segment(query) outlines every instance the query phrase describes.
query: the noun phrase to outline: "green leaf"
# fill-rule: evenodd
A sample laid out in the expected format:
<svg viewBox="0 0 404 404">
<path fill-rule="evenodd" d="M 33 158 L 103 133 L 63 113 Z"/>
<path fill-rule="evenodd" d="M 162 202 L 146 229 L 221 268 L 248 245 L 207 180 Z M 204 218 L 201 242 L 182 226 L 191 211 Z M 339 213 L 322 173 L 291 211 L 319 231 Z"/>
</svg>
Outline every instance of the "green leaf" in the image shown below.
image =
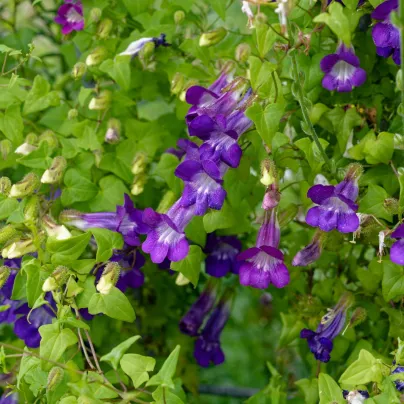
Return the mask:
<svg viewBox="0 0 404 404">
<path fill-rule="evenodd" d="M 72 203 L 86 201 L 93 199 L 98 193 L 98 189 L 96 185 L 95 185 L 79 171 L 76 169 L 68 169 L 64 177 L 64 182 L 67 187 L 62 190 L 61 200 L 63 205 L 67 206 L 74 204 Z"/>
<path fill-rule="evenodd" d="M 171 154 L 166 153 L 161 156 L 160 160 L 155 169 L 154 174 L 163 178 L 172 191 L 177 195 L 181 192 L 182 186 L 182 182 L 179 178 L 174 175 L 175 170 L 178 165 L 178 158 L 177 158 Z"/>
<path fill-rule="evenodd" d="M 130 63 L 131 59 L 130 56 L 116 56 L 114 60 L 109 59 L 105 61 L 100 65 L 99 69 L 103 72 L 108 74 L 124 91 L 128 91 L 130 89 L 131 79 Z"/>
<path fill-rule="evenodd" d="M 383 277 L 382 284 L 382 290 L 383 296 L 386 302 L 388 302 L 404 295 L 404 267 L 393 263 L 389 259 L 385 259 L 379 264 L 382 268 Z"/>
<path fill-rule="evenodd" d="M 129 338 L 112 349 L 109 353 L 105 355 L 100 358 L 101 361 L 106 361 L 110 363 L 112 367 L 116 370 L 118 369 L 118 365 L 121 360 L 122 357 L 125 353 L 135 342 L 141 338 L 141 336 L 134 336 Z M 130 375 L 127 371 L 126 373 L 130 376 Z M 122 367 L 122 362 L 121 365 Z"/>
<path fill-rule="evenodd" d="M 381 132 L 376 138 L 372 137 L 365 143 L 363 151 L 366 157 L 366 161 L 370 164 L 378 164 L 380 163 L 389 164 L 389 163 L 393 156 L 394 150 L 394 134 L 386 132 Z"/>
<path fill-rule="evenodd" d="M 175 394 L 163 386 L 159 386 L 153 393 L 152 396 L 156 403 L 157 404 L 184 404 L 183 400 L 182 400 Z"/>
<path fill-rule="evenodd" d="M 66 264 L 76 260 L 83 253 L 87 246 L 91 238 L 91 232 L 86 232 L 86 233 L 63 240 L 57 240 L 53 238 L 48 238 L 46 245 L 47 251 L 52 254 L 51 260 L 53 264 Z"/>
<path fill-rule="evenodd" d="M 99 168 L 105 170 L 114 174 L 123 180 L 127 183 L 132 182 L 133 176 L 130 169 L 130 165 L 125 161 L 117 157 L 117 153 L 105 153 L 99 165 Z"/>
<path fill-rule="evenodd" d="M 59 105 L 60 101 L 59 94 L 55 91 L 50 92 L 50 83 L 43 76 L 37 75 L 34 80 L 33 85 L 26 98 L 23 109 L 23 114 L 26 115 L 46 109 L 51 106 L 55 106 Z"/>
<path fill-rule="evenodd" d="M 63 323 L 67 324 L 71 327 L 84 329 L 86 330 L 90 330 L 90 326 L 83 321 L 82 321 L 76 318 L 71 316 L 72 317 L 68 317 L 60 321 Z"/>
<path fill-rule="evenodd" d="M 322 155 L 315 142 L 309 138 L 305 137 L 296 141 L 295 144 L 299 149 L 303 151 L 309 164 L 312 169 L 314 174 L 319 173 L 321 169 L 325 162 Z M 329 143 L 325 140 L 320 137 L 319 141 L 324 150 L 326 149 Z"/>
<path fill-rule="evenodd" d="M 320 399 L 319 404 L 329 404 L 333 403 L 337 404 L 341 404 L 345 403 L 345 399 L 343 397 L 342 391 L 338 384 L 328 375 L 320 372 L 318 382 L 319 391 L 319 395 Z"/>
<path fill-rule="evenodd" d="M 226 17 L 226 2 L 224 1 L 211 0 L 207 0 L 207 2 L 219 16 L 222 20 L 223 21 L 225 21 Z"/>
<path fill-rule="evenodd" d="M 292 342 L 299 337 L 301 329 L 304 328 L 304 325 L 297 315 L 293 313 L 290 314 L 280 313 L 281 318 L 282 322 L 282 331 L 280 336 L 279 345 L 281 346 L 285 346 Z"/>
<path fill-rule="evenodd" d="M 401 215 L 403 214 L 404 210 L 404 174 L 400 174 L 398 178 L 400 186 L 400 190 L 399 205 L 399 211 Z"/>
<path fill-rule="evenodd" d="M 99 228 L 92 228 L 88 230 L 93 234 L 93 235 L 97 243 L 96 263 L 104 262 L 108 260 L 113 254 L 113 250 L 118 248 L 118 250 L 123 248 L 123 238 L 121 234 L 107 229 Z"/>
<path fill-rule="evenodd" d="M 205 231 L 204 230 L 203 221 L 203 217 L 199 216 L 194 216 L 194 217 L 186 228 L 185 231 L 186 237 L 195 243 L 202 247 L 204 247 L 206 242 L 206 238 L 207 236 Z"/>
<path fill-rule="evenodd" d="M 179 355 L 180 350 L 180 346 L 178 344 L 175 349 L 171 353 L 164 363 L 160 371 L 149 380 L 146 386 L 166 386 L 170 388 L 175 388 L 175 386 L 172 379 L 175 373 Z"/>
<path fill-rule="evenodd" d="M 232 227 L 236 224 L 236 218 L 233 210 L 227 202 L 225 201 L 224 205 L 220 211 L 214 210 L 210 210 L 203 218 L 203 222 L 206 233 L 210 233 L 219 229 L 224 229 Z"/>
<path fill-rule="evenodd" d="M 260 97 L 265 98 L 269 98 L 273 85 L 273 81 L 271 75 L 277 69 L 277 65 L 266 61 L 262 62 L 259 58 L 254 56 L 250 56 L 248 60 L 249 64 L 250 77 L 251 83 L 253 89 Z"/>
<path fill-rule="evenodd" d="M 95 280 L 95 276 L 89 276 L 85 279 L 84 283 L 79 283 L 80 286 L 84 289 L 82 293 L 81 293 L 77 296 L 76 301 L 77 306 L 79 309 L 84 308 L 88 308 L 90 302 L 92 297 L 96 292 L 96 289 L 94 284 Z"/>
<path fill-rule="evenodd" d="M 137 388 L 149 380 L 149 376 L 148 372 L 154 371 L 155 364 L 156 362 L 154 358 L 140 355 L 136 354 L 125 354 L 120 361 L 120 364 L 123 371 L 131 378 L 135 388 Z"/>
<path fill-rule="evenodd" d="M 12 294 L 12 300 L 20 300 L 26 298 L 26 287 L 27 277 L 24 271 L 18 271 L 18 272 L 14 281 L 13 289 Z"/>
<path fill-rule="evenodd" d="M 108 294 L 95 293 L 92 297 L 89 303 L 88 309 L 90 314 L 94 314 L 93 315 L 101 313 L 105 314 L 110 317 L 120 320 L 129 322 L 133 322 L 136 318 L 134 310 L 127 297 L 120 290 L 115 287 L 114 286 Z"/>
<path fill-rule="evenodd" d="M 0 197 L 0 220 L 3 220 L 8 218 L 13 212 L 17 210 L 19 206 L 19 202 L 15 199 L 13 198 L 9 198 L 1 194 Z"/>
<path fill-rule="evenodd" d="M 17 105 L 12 105 L 7 108 L 4 114 L 0 114 L 0 130 L 4 133 L 5 137 L 11 141 L 15 145 L 20 145 L 23 141 L 23 131 L 24 127 L 23 120 L 21 116 L 20 107 Z"/>
<path fill-rule="evenodd" d="M 100 190 L 96 197 L 89 202 L 90 208 L 92 212 L 109 211 L 114 211 L 117 205 L 122 205 L 124 200 L 124 193 L 129 194 L 129 190 L 122 181 L 113 175 L 109 175 L 102 178 L 99 183 Z"/>
<path fill-rule="evenodd" d="M 68 347 L 77 343 L 78 340 L 76 335 L 69 328 L 60 329 L 60 324 L 56 322 L 55 324 L 44 325 L 39 328 L 39 332 L 41 336 L 40 349 L 40 355 L 44 358 L 54 361 L 58 361 L 62 356 Z M 42 369 L 47 370 L 54 366 L 53 364 L 42 360 Z"/>
<path fill-rule="evenodd" d="M 305 401 L 305 404 L 317 404 L 319 401 L 319 395 L 318 380 L 316 379 L 301 379 L 295 382 L 301 392 L 303 393 Z"/>
<path fill-rule="evenodd" d="M 370 353 L 366 350 L 362 349 L 359 354 L 359 358 L 349 366 L 341 376 L 338 382 L 348 385 L 355 385 L 366 384 L 370 382 L 375 382 L 380 383 L 383 377 L 382 370 L 382 364 Z"/>
<path fill-rule="evenodd" d="M 40 365 L 40 359 L 36 357 L 29 355 L 24 355 L 21 360 L 19 368 L 19 370 L 17 378 L 17 387 L 20 388 L 21 383 L 24 379 L 27 374 L 33 371 L 35 371 L 39 369 Z M 29 352 L 28 347 L 23 350 Z"/>
<path fill-rule="evenodd" d="M 32 168 L 36 168 L 46 170 L 50 165 L 52 160 L 49 156 L 48 158 L 49 152 L 48 142 L 42 142 L 38 148 L 38 149 L 33 151 L 27 155 L 23 156 L 16 161 L 24 166 Z"/>
<path fill-rule="evenodd" d="M 129 0 L 123 0 L 124 5 L 132 16 L 133 17 L 137 16 L 137 15 L 146 11 L 151 6 L 152 2 L 151 0 L 139 0 L 135 1 Z"/>
<path fill-rule="evenodd" d="M 370 184 L 368 188 L 368 192 L 359 202 L 359 211 L 362 213 L 372 214 L 377 217 L 391 221 L 392 217 L 390 213 L 387 212 L 383 204 L 385 199 L 389 197 L 386 191 L 381 187 L 377 185 Z"/>
<path fill-rule="evenodd" d="M 203 258 L 202 249 L 198 246 L 194 245 L 190 247 L 189 252 L 187 256 L 181 261 L 175 262 L 171 262 L 171 269 L 178 272 L 182 273 L 186 278 L 190 280 L 192 284 L 196 287 L 198 282 L 201 268 L 201 263 Z"/>
<path fill-rule="evenodd" d="M 28 305 L 32 308 L 34 304 L 39 297 L 42 293 L 42 286 L 43 282 L 40 276 L 41 266 L 39 260 L 33 259 L 27 262 L 29 263 L 23 265 L 22 269 L 26 272 L 27 276 L 26 293 L 27 295 Z"/>
<path fill-rule="evenodd" d="M 255 25 L 255 29 L 253 35 L 260 57 L 264 58 L 276 41 L 276 40 L 281 38 L 268 26 L 269 25 L 258 22 Z"/>
</svg>

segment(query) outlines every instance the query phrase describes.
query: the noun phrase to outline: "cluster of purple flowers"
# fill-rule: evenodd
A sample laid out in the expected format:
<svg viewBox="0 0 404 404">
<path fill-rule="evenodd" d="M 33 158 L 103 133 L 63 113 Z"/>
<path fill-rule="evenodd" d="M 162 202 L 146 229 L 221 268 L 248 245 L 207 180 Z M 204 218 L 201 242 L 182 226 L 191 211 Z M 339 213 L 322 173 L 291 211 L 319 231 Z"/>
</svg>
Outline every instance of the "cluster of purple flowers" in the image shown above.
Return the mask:
<svg viewBox="0 0 404 404">
<path fill-rule="evenodd" d="M 181 320 L 179 325 L 181 332 L 192 337 L 197 337 L 194 349 L 194 356 L 198 364 L 203 367 L 208 367 L 211 363 L 218 365 L 224 362 L 225 356 L 220 344 L 220 336 L 229 317 L 233 296 L 232 292 L 226 291 L 219 300 L 215 306 L 219 291 L 219 284 L 215 281 L 210 280 L 201 294 Z M 211 313 L 208 319 L 203 327 L 203 324 L 209 313 Z"/>
<path fill-rule="evenodd" d="M 83 8 L 82 4 L 80 0 L 65 0 L 63 4 L 59 8 L 56 16 L 54 21 L 62 26 L 62 34 L 67 35 L 74 31 L 79 31 L 84 29 L 84 25 Z"/>
</svg>

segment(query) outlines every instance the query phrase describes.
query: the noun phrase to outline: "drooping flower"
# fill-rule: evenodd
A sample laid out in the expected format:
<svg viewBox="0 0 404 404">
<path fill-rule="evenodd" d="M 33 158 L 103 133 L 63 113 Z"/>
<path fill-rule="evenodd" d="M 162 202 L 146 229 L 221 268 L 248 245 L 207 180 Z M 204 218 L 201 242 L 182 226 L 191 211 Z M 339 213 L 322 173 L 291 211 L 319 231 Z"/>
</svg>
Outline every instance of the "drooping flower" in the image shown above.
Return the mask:
<svg viewBox="0 0 404 404">
<path fill-rule="evenodd" d="M 0 399 L 0 404 L 18 404 L 19 402 L 19 397 L 17 393 L 11 393 L 11 392 L 6 390 L 1 396 Z"/>
<path fill-rule="evenodd" d="M 343 396 L 347 401 L 350 404 L 363 404 L 365 400 L 369 398 L 369 393 L 365 390 L 355 390 L 351 391 L 343 390 Z"/>
<path fill-rule="evenodd" d="M 336 53 L 325 56 L 320 63 L 321 70 L 325 73 L 322 83 L 323 87 L 329 91 L 348 92 L 352 91 L 353 87 L 360 87 L 366 80 L 366 72 L 361 68 L 359 59 L 355 54 L 353 47 L 348 47 L 341 43 L 337 47 Z"/>
<path fill-rule="evenodd" d="M 307 195 L 314 203 L 318 205 L 310 209 L 307 213 L 306 222 L 313 227 L 318 227 L 323 231 L 328 232 L 335 229 L 342 233 L 347 233 L 356 231 L 359 226 L 359 219 L 356 213 L 358 207 L 355 202 L 357 198 L 359 190 L 358 185 L 358 179 L 361 174 L 362 170 L 361 166 L 357 164 L 351 164 L 343 181 L 335 186 L 316 185 L 310 188 Z"/>
<path fill-rule="evenodd" d="M 266 289 L 271 282 L 276 288 L 281 288 L 287 285 L 291 279 L 287 268 L 284 263 L 284 258 L 283 254 L 278 248 L 280 240 L 280 230 L 275 209 L 265 212 L 264 221 L 258 233 L 256 246 L 245 251 L 239 254 L 237 259 L 241 262 L 239 270 L 240 282 L 242 285 L 255 287 L 261 289 Z"/>
<path fill-rule="evenodd" d="M 208 281 L 204 289 L 197 300 L 193 304 L 188 311 L 182 318 L 179 323 L 179 327 L 182 333 L 192 336 L 197 336 L 201 327 L 206 316 L 211 310 L 213 307 L 217 297 L 219 283 L 212 281 Z"/>
<path fill-rule="evenodd" d="M 153 42 L 156 48 L 160 46 L 166 47 L 171 45 L 166 42 L 166 35 L 162 33 L 159 37 L 152 37 L 142 38 L 131 43 L 129 45 L 125 50 L 118 55 L 128 55 L 134 57 L 142 50 L 147 43 L 152 42 Z"/>
<path fill-rule="evenodd" d="M 387 0 L 376 7 L 371 16 L 373 19 L 380 20 L 372 29 L 372 34 L 373 40 L 376 46 L 376 52 L 379 56 L 387 58 L 391 56 L 394 62 L 398 65 L 400 65 L 400 36 L 399 29 L 392 24 L 391 19 L 391 12 L 398 10 L 398 0 Z"/>
<path fill-rule="evenodd" d="M 325 235 L 319 229 L 315 234 L 310 244 L 309 244 L 297 253 L 293 259 L 292 264 L 294 266 L 306 266 L 316 261 L 320 257 L 322 252 Z"/>
<path fill-rule="evenodd" d="M 54 20 L 58 24 L 62 25 L 62 34 L 67 35 L 74 31 L 80 31 L 84 29 L 84 25 L 83 8 L 82 4 L 80 0 L 65 0 L 63 5 L 60 6 L 58 10 L 57 15 Z"/>
<path fill-rule="evenodd" d="M 241 10 L 247 17 L 248 21 L 247 25 L 249 28 L 253 28 L 254 26 L 254 15 L 251 9 L 248 1 L 242 1 L 242 5 Z"/>
<path fill-rule="evenodd" d="M 330 359 L 330 355 L 333 348 L 333 339 L 343 330 L 346 318 L 346 313 L 352 302 L 352 296 L 346 292 L 340 299 L 336 306 L 332 309 L 328 309 L 328 312 L 322 319 L 315 332 L 309 329 L 303 329 L 300 334 L 300 338 L 307 339 L 310 350 L 314 355 L 316 359 L 327 363 Z"/>
<path fill-rule="evenodd" d="M 232 300 L 232 292 L 228 293 L 225 293 L 213 311 L 202 331 L 200 337 L 195 341 L 194 356 L 198 364 L 203 367 L 208 367 L 211 362 L 215 365 L 218 365 L 224 362 L 225 356 L 220 344 L 220 336 L 227 321 L 230 315 Z"/>
<path fill-rule="evenodd" d="M 391 238 L 398 239 L 391 247 L 390 252 L 390 257 L 391 261 L 399 265 L 404 265 L 404 224 L 400 224 L 396 229 L 391 235 Z"/>
<path fill-rule="evenodd" d="M 238 274 L 239 264 L 237 261 L 237 256 L 241 250 L 241 242 L 234 236 L 218 236 L 214 233 L 209 233 L 204 251 L 208 255 L 205 261 L 206 272 L 210 275 L 216 277 L 222 277 L 230 272 Z"/>
<path fill-rule="evenodd" d="M 395 383 L 396 389 L 400 392 L 404 392 L 404 380 L 397 379 L 399 380 L 394 380 L 394 385 Z M 404 366 L 398 366 L 390 373 L 395 374 L 403 373 L 404 371 Z"/>
</svg>

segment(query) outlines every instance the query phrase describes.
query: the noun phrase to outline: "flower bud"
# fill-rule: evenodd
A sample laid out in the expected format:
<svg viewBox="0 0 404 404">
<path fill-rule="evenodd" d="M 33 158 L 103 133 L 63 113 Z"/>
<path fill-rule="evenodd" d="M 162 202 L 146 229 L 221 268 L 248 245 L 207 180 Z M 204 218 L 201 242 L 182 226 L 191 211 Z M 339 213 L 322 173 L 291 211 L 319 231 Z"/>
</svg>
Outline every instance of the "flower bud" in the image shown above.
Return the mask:
<svg viewBox="0 0 404 404">
<path fill-rule="evenodd" d="M 137 175 L 142 173 L 145 171 L 147 164 L 147 158 L 146 154 L 142 152 L 138 152 L 135 156 L 133 161 L 131 170 L 133 174 Z"/>
<path fill-rule="evenodd" d="M 17 231 L 12 225 L 8 224 L 0 229 L 0 244 L 3 244 L 14 238 L 18 233 Z"/>
<path fill-rule="evenodd" d="M 92 8 L 90 11 L 90 21 L 94 23 L 96 23 L 100 21 L 102 14 L 102 10 L 99 8 Z"/>
<path fill-rule="evenodd" d="M 348 166 L 345 177 L 346 180 L 358 180 L 360 176 L 361 176 L 363 172 L 363 168 L 361 164 L 357 163 L 353 163 Z"/>
<path fill-rule="evenodd" d="M 260 182 L 264 185 L 268 187 L 269 186 L 277 181 L 277 170 L 274 162 L 270 159 L 266 159 L 262 161 L 261 166 L 261 177 Z"/>
<path fill-rule="evenodd" d="M 7 266 L 0 266 L 0 289 L 2 288 L 7 281 L 11 273 L 11 268 Z"/>
<path fill-rule="evenodd" d="M 0 143 L 0 152 L 3 159 L 4 160 L 6 160 L 8 156 L 11 152 L 13 147 L 11 141 L 7 139 L 3 139 Z"/>
<path fill-rule="evenodd" d="M 32 239 L 21 239 L 23 240 L 18 240 L 10 243 L 4 248 L 3 249 L 1 253 L 2 257 L 5 258 L 11 259 L 20 257 L 26 254 L 31 253 L 36 251 L 36 248 L 34 244 Z"/>
<path fill-rule="evenodd" d="M 63 379 L 64 375 L 64 370 L 58 366 L 54 366 L 50 371 L 48 375 L 47 382 L 47 391 L 51 392 L 54 391 Z"/>
<path fill-rule="evenodd" d="M 76 80 L 80 79 L 85 73 L 87 69 L 87 68 L 86 64 L 82 62 L 79 62 L 75 64 L 72 70 L 72 77 Z"/>
<path fill-rule="evenodd" d="M 101 46 L 100 46 L 96 48 L 87 56 L 86 61 L 86 65 L 89 66 L 93 66 L 98 65 L 102 62 L 107 58 L 108 52 L 106 48 Z"/>
<path fill-rule="evenodd" d="M 12 184 L 10 179 L 7 177 L 1 177 L 0 180 L 0 194 L 8 196 L 9 193 L 11 189 Z"/>
<path fill-rule="evenodd" d="M 349 326 L 354 327 L 362 323 L 366 320 L 367 316 L 367 311 L 365 308 L 359 307 L 357 308 L 356 308 L 351 317 L 349 324 Z"/>
<path fill-rule="evenodd" d="M 110 19 L 106 18 L 99 23 L 97 30 L 97 36 L 101 39 L 107 39 L 113 27 L 113 23 Z"/>
<path fill-rule="evenodd" d="M 96 287 L 97 291 L 102 294 L 108 294 L 118 281 L 121 268 L 118 263 L 114 262 L 109 262 L 106 266 Z"/>
<path fill-rule="evenodd" d="M 174 14 L 174 21 L 176 25 L 180 25 L 184 20 L 185 19 L 185 15 L 184 11 L 181 10 L 177 10 Z"/>
<path fill-rule="evenodd" d="M 103 90 L 97 97 L 92 98 L 89 104 L 89 109 L 92 110 L 104 110 L 109 108 L 111 103 L 112 98 L 112 94 L 111 91 L 107 90 Z"/>
<path fill-rule="evenodd" d="M 221 27 L 219 28 L 202 34 L 199 40 L 199 46 L 202 47 L 207 47 L 212 46 L 220 42 L 224 39 L 227 34 L 227 32 L 225 28 Z"/>
<path fill-rule="evenodd" d="M 24 208 L 24 217 L 27 222 L 34 222 L 37 220 L 39 213 L 39 199 L 37 195 L 30 196 Z"/>
<path fill-rule="evenodd" d="M 58 183 L 60 182 L 62 178 L 67 165 L 66 159 L 62 156 L 58 156 L 53 159 L 50 168 L 45 171 L 41 178 L 41 182 L 43 183 L 52 184 Z"/>
<path fill-rule="evenodd" d="M 384 200 L 383 205 L 387 212 L 394 215 L 399 213 L 399 201 L 395 198 L 388 198 Z"/>
<path fill-rule="evenodd" d="M 140 51 L 138 56 L 144 60 L 149 60 L 151 56 L 152 56 L 154 52 L 155 46 L 154 42 L 147 42 Z"/>
<path fill-rule="evenodd" d="M 140 195 L 144 190 L 144 186 L 147 182 L 147 176 L 144 173 L 136 175 L 132 184 L 131 191 L 132 195 Z"/>
<path fill-rule="evenodd" d="M 51 216 L 47 215 L 42 218 L 42 223 L 48 236 L 56 238 L 58 240 L 63 240 L 72 237 L 71 234 L 67 228 L 63 225 L 59 225 L 54 222 L 50 217 Z"/>
<path fill-rule="evenodd" d="M 38 136 L 34 133 L 32 132 L 28 134 L 27 135 L 25 139 L 25 143 L 27 143 L 31 145 L 36 145 L 38 141 Z"/>
<path fill-rule="evenodd" d="M 52 148 L 57 148 L 59 144 L 57 137 L 54 132 L 50 130 L 45 130 L 39 137 L 39 144 L 41 144 L 44 142 L 48 143 L 49 147 Z"/>
<path fill-rule="evenodd" d="M 171 82 L 171 91 L 172 93 L 177 95 L 178 94 L 183 90 L 185 83 L 185 79 L 182 73 L 176 72 Z"/>
<path fill-rule="evenodd" d="M 9 196 L 13 198 L 22 198 L 31 194 L 35 192 L 39 188 L 40 184 L 39 179 L 37 175 L 33 173 L 28 173 L 23 179 L 12 186 L 10 191 Z"/>
<path fill-rule="evenodd" d="M 246 43 L 242 43 L 238 45 L 235 52 L 235 57 L 237 61 L 242 62 L 247 62 L 248 59 L 251 54 L 251 46 Z"/>
<path fill-rule="evenodd" d="M 69 277 L 69 270 L 66 266 L 59 265 L 45 281 L 42 287 L 43 292 L 48 292 L 53 291 L 64 285 L 67 281 Z"/>
<path fill-rule="evenodd" d="M 37 147 L 28 143 L 23 143 L 15 149 L 14 153 L 16 154 L 25 155 L 29 155 L 29 154 L 37 149 Z"/>
<path fill-rule="evenodd" d="M 69 120 L 73 120 L 78 117 L 78 110 L 73 108 L 68 111 L 68 118 Z"/>
<path fill-rule="evenodd" d="M 266 24 L 268 21 L 268 17 L 263 13 L 261 12 L 256 14 L 255 19 L 258 25 L 259 24 Z"/>
<path fill-rule="evenodd" d="M 166 213 L 171 206 L 172 206 L 176 199 L 175 193 L 170 190 L 165 193 L 158 206 L 156 211 L 159 213 Z"/>
<path fill-rule="evenodd" d="M 264 196 L 262 204 L 262 208 L 265 210 L 269 210 L 274 208 L 278 205 L 280 200 L 281 194 L 278 189 L 278 187 L 276 183 L 272 183 L 267 189 Z"/>
<path fill-rule="evenodd" d="M 119 143 L 120 139 L 121 125 L 120 121 L 114 118 L 111 118 L 108 122 L 108 128 L 106 132 L 105 137 L 104 139 L 106 143 L 113 144 Z"/>
</svg>

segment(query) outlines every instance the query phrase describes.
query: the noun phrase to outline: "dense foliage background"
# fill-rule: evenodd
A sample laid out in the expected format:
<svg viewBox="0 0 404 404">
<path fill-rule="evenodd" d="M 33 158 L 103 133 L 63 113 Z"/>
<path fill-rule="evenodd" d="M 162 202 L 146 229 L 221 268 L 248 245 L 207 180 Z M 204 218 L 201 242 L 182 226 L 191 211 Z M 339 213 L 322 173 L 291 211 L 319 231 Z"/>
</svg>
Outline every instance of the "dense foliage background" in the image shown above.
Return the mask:
<svg viewBox="0 0 404 404">
<path fill-rule="evenodd" d="M 404 23 L 396 0 L 343 1 L 281 0 L 277 3 L 264 0 L 67 0 L 1 0 L 0 5 L 0 171 L 0 240 L 3 265 L 0 269 L 0 352 L 2 403 L 100 403 L 104 402 L 209 403 L 364 403 L 399 403 L 404 384 L 403 327 L 404 268 L 402 215 L 404 211 L 404 82 L 400 68 L 400 33 Z"/>
</svg>

